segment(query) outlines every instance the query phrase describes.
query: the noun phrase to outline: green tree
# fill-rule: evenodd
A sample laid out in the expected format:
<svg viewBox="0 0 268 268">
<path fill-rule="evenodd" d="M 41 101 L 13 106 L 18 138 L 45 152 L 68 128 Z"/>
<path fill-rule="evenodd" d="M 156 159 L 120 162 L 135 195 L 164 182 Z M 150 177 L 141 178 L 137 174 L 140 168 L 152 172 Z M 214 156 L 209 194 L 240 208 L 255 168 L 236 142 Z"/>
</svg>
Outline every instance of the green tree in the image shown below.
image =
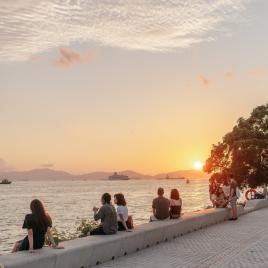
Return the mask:
<svg viewBox="0 0 268 268">
<path fill-rule="evenodd" d="M 231 174 L 233 174 L 238 183 L 242 187 L 255 187 L 268 184 L 268 104 L 256 107 L 252 112 L 249 118 L 246 119 L 242 118 L 238 119 L 237 123 L 231 132 L 226 134 L 223 138 L 222 141 L 212 147 L 211 153 L 204 167 L 204 171 L 211 174 L 210 181 L 222 182 Z"/>
</svg>

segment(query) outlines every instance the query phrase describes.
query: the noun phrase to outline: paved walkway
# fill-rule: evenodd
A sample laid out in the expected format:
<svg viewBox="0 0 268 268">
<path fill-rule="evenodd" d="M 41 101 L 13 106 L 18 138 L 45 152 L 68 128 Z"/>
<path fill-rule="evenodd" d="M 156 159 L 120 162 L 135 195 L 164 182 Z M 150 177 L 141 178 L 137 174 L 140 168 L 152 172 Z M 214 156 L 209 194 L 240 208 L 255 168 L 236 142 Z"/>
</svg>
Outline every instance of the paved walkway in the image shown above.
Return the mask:
<svg viewBox="0 0 268 268">
<path fill-rule="evenodd" d="M 249 267 L 253 268 L 268 267 L 268 208 L 260 210 L 242 216 L 236 221 L 227 221 L 186 235 L 175 239 L 172 241 L 163 243 L 148 249 L 99 265 L 98 268 L 148 268 L 172 268 L 187 267 L 192 268 L 225 267 L 232 268 Z"/>
</svg>

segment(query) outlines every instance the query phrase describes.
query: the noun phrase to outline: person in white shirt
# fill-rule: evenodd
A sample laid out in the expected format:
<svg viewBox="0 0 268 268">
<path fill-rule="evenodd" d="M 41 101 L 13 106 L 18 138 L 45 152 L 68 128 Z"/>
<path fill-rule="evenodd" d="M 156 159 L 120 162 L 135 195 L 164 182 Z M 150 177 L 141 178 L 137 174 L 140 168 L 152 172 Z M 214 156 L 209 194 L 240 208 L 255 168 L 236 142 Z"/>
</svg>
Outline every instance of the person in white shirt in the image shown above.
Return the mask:
<svg viewBox="0 0 268 268">
<path fill-rule="evenodd" d="M 118 193 L 114 195 L 114 202 L 117 206 L 116 208 L 118 220 L 118 231 L 130 231 L 127 226 L 128 214 L 128 209 L 126 205 L 126 201 L 124 196 L 122 193 Z"/>
</svg>

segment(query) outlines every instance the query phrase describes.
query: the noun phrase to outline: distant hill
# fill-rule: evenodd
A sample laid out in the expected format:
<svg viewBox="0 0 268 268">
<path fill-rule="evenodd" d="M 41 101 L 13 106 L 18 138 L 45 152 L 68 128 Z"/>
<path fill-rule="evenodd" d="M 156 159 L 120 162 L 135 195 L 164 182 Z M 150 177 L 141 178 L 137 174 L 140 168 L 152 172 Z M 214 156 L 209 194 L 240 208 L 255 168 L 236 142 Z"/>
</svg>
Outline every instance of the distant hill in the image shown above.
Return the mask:
<svg viewBox="0 0 268 268">
<path fill-rule="evenodd" d="M 104 180 L 114 173 L 112 172 L 95 172 L 87 173 L 79 175 L 75 175 L 64 171 L 50 169 L 48 168 L 39 168 L 41 169 L 36 169 L 25 171 L 0 172 L 0 179 L 6 178 L 13 181 L 24 180 L 33 180 L 37 181 L 46 180 L 75 180 L 75 179 L 79 180 L 83 179 L 88 180 Z M 125 170 L 117 173 L 122 174 L 129 176 L 130 179 L 153 179 L 166 178 L 167 174 L 170 177 L 183 177 L 192 179 L 203 178 L 208 178 L 208 175 L 201 171 L 191 170 L 183 170 L 165 173 L 161 173 L 156 175 L 148 175 L 140 173 L 130 170 Z"/>
<path fill-rule="evenodd" d="M 35 169 L 27 171 L 22 171 L 2 172 L 0 174 L 0 178 L 6 178 L 10 180 L 69 180 L 75 177 L 71 174 L 63 171 L 54 170 L 46 168 L 42 168 L 44 169 Z"/>
<path fill-rule="evenodd" d="M 129 170 L 124 170 L 126 171 L 119 172 L 119 174 L 123 174 L 128 176 L 131 179 L 151 179 L 155 178 L 153 176 L 144 174 Z"/>
<path fill-rule="evenodd" d="M 112 172 L 90 172 L 92 173 L 87 173 L 80 175 L 74 175 L 73 178 L 77 179 L 94 180 L 104 180 L 108 178 L 108 176 L 112 175 Z"/>
</svg>

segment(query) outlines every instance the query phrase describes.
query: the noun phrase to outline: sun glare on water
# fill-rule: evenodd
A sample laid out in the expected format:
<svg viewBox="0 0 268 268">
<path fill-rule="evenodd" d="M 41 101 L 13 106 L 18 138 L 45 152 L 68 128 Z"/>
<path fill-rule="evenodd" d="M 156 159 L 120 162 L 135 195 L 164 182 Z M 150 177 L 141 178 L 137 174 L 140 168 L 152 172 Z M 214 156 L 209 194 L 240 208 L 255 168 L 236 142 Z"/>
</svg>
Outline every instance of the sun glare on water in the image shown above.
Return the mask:
<svg viewBox="0 0 268 268">
<path fill-rule="evenodd" d="M 203 166 L 203 163 L 200 161 L 195 161 L 193 164 L 194 169 L 197 170 L 201 170 Z"/>
</svg>

